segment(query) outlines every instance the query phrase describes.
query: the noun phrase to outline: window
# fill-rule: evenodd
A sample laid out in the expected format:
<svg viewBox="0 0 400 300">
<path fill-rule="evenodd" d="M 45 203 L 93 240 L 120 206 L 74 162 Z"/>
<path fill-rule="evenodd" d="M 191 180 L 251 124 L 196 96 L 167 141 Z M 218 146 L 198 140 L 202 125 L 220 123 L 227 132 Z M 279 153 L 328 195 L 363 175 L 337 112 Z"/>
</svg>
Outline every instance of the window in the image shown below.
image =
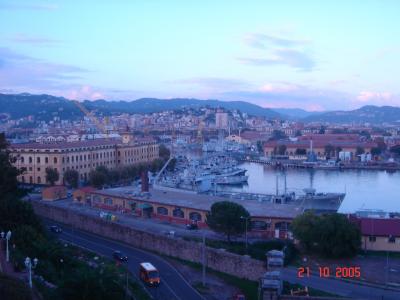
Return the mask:
<svg viewBox="0 0 400 300">
<path fill-rule="evenodd" d="M 21 159 L 21 163 L 24 163 L 24 157 L 22 155 Z"/>
<path fill-rule="evenodd" d="M 164 207 L 158 207 L 157 210 L 157 214 L 162 215 L 168 215 L 168 209 Z"/>
<path fill-rule="evenodd" d="M 173 210 L 173 216 L 176 217 L 180 218 L 184 218 L 184 212 L 179 208 L 177 208 Z"/>
<path fill-rule="evenodd" d="M 201 214 L 197 212 L 191 212 L 189 215 L 190 220 L 197 221 L 201 221 L 202 217 L 201 219 Z"/>
<path fill-rule="evenodd" d="M 369 236 L 369 242 L 376 242 L 376 236 Z"/>
<path fill-rule="evenodd" d="M 40 157 L 37 157 L 37 163 L 40 163 Z"/>
<path fill-rule="evenodd" d="M 48 161 L 48 157 L 45 157 L 45 162 L 47 165 Z"/>
<path fill-rule="evenodd" d="M 104 200 L 104 204 L 108 205 L 112 205 L 113 204 L 113 200 L 110 198 L 105 198 Z"/>
<path fill-rule="evenodd" d="M 42 169 L 39 167 L 38 166 L 37 171 L 40 171 Z"/>
<path fill-rule="evenodd" d="M 395 243 L 396 240 L 395 236 L 391 235 L 390 235 L 388 239 L 388 242 L 391 243 Z"/>
<path fill-rule="evenodd" d="M 54 157 L 54 164 L 57 164 L 57 157 Z"/>
<path fill-rule="evenodd" d="M 41 182 L 41 177 L 39 175 L 37 178 L 37 183 L 40 184 Z"/>
</svg>

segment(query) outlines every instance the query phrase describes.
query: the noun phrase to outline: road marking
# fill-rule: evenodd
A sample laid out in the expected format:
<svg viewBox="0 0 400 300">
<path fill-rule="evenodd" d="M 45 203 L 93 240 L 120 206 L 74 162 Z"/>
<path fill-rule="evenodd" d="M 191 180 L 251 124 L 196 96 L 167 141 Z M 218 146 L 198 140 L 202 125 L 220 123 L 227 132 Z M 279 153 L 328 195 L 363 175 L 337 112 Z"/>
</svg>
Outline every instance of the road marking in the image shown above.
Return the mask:
<svg viewBox="0 0 400 300">
<path fill-rule="evenodd" d="M 197 290 L 193 288 L 187 280 L 167 261 L 153 253 L 144 251 L 144 250 L 137 248 L 128 244 L 125 244 L 121 242 L 108 238 L 108 239 L 98 235 L 87 232 L 81 229 L 75 229 L 75 230 L 79 231 L 84 234 L 102 240 L 123 246 L 145 254 L 146 255 L 151 256 L 157 259 L 158 259 L 170 267 L 182 280 L 186 285 L 202 299 L 205 299 Z M 60 224 L 68 228 L 72 228 L 72 226 L 67 224 L 61 223 L 56 221 L 50 220 L 50 222 L 52 222 Z M 166 284 L 167 288 L 172 291 L 171 287 L 167 284 Z M 167 282 L 163 279 L 164 283 L 166 283 Z M 82 238 L 80 238 L 84 240 L 86 239 Z M 174 292 L 172 294 L 176 295 Z M 176 296 L 179 300 L 180 298 Z M 100 245 L 104 247 L 103 245 L 99 244 Z"/>
<path fill-rule="evenodd" d="M 73 238 L 82 240 L 89 243 L 105 249 L 109 249 L 113 251 L 116 250 L 112 248 L 101 244 L 96 243 L 98 242 L 91 241 L 81 237 L 77 236 L 71 236 L 73 235 L 66 232 L 64 232 L 64 234 Z M 165 285 L 175 297 L 176 299 L 181 300 L 181 299 L 172 289 L 165 279 L 162 279 L 164 278 L 160 276 L 160 278 Z M 134 258 L 138 259 L 140 258 L 136 257 Z M 88 251 L 92 251 L 94 250 L 90 250 Z"/>
<path fill-rule="evenodd" d="M 136 278 L 138 283 L 143 287 L 144 291 L 148 294 L 151 299 L 154 299 L 154 297 L 140 279 L 134 272 L 129 271 L 129 268 L 127 268 L 130 273 Z M 105 255 L 100 253 L 95 250 L 91 249 L 81 245 L 79 245 L 71 241 L 66 240 L 62 238 L 58 238 L 61 240 L 68 243 L 75 245 L 75 246 L 80 248 L 85 249 L 91 252 L 95 252 L 97 254 L 101 256 L 105 256 Z M 92 243 L 105 248 L 109 248 L 109 247 L 89 241 Z M 80 238 L 83 240 L 86 240 L 82 238 Z M 66 234 L 65 231 L 64 234 Z M 67 235 L 69 235 L 68 233 Z M 88 241 L 87 239 L 86 241 Z"/>
</svg>

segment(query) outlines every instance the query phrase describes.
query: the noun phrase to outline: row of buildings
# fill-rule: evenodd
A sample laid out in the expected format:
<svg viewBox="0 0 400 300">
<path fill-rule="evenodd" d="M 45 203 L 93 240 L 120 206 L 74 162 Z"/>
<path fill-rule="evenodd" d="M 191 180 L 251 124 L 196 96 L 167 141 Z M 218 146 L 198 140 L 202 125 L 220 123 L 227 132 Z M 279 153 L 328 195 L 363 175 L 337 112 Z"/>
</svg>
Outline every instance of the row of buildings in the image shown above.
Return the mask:
<svg viewBox="0 0 400 300">
<path fill-rule="evenodd" d="M 111 138 L 88 140 L 72 142 L 33 143 L 11 144 L 10 149 L 12 156 L 16 158 L 15 166 L 25 171 L 18 176 L 18 180 L 23 183 L 34 184 L 46 184 L 46 168 L 56 169 L 59 174 L 59 179 L 55 184 L 63 184 L 65 171 L 70 170 L 74 170 L 78 171 L 81 181 L 87 181 L 90 171 L 99 166 L 104 166 L 110 169 L 136 164 L 150 162 L 159 157 L 159 145 L 153 138 L 135 138 L 129 134 L 123 134 L 120 139 Z"/>
<path fill-rule="evenodd" d="M 358 134 L 310 134 L 308 135 L 300 136 L 296 138 L 279 140 L 274 140 L 264 143 L 264 152 L 265 156 L 269 157 L 277 155 L 284 155 L 290 158 L 294 158 L 306 155 L 311 151 L 315 153 L 318 159 L 322 159 L 338 157 L 339 152 L 344 152 L 349 153 L 350 156 L 354 158 L 363 153 L 371 153 L 372 149 L 378 147 L 377 142 L 362 140 Z"/>
</svg>

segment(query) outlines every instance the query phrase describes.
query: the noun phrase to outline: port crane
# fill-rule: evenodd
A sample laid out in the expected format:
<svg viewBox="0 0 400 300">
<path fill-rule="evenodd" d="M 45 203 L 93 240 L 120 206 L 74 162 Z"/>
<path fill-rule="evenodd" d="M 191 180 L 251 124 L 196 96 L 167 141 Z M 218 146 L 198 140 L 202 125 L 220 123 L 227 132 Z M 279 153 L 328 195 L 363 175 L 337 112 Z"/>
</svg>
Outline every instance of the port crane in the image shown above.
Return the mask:
<svg viewBox="0 0 400 300">
<path fill-rule="evenodd" d="M 99 132 L 105 134 L 107 140 L 108 138 L 109 140 L 109 132 L 105 127 L 103 123 L 99 121 L 97 117 L 86 109 L 82 103 L 76 100 L 71 100 L 80 110 L 83 114 L 89 118 L 95 125 Z"/>
</svg>

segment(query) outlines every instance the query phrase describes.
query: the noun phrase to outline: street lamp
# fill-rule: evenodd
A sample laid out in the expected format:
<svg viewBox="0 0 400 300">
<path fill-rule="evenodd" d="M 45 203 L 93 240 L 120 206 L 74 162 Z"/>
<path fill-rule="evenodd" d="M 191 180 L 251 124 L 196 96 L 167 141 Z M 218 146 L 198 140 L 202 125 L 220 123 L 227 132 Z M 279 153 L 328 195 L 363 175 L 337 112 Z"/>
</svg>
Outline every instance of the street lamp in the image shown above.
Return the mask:
<svg viewBox="0 0 400 300">
<path fill-rule="evenodd" d="M 241 216 L 240 218 L 241 220 L 245 220 L 245 243 L 246 255 L 248 252 L 248 221 L 251 217 L 250 216 L 248 217 Z"/>
<path fill-rule="evenodd" d="M 2 239 L 6 238 L 6 261 L 9 262 L 9 249 L 8 244 L 11 237 L 11 231 L 9 230 L 6 234 L 3 232 L 0 233 Z"/>
<path fill-rule="evenodd" d="M 32 261 L 29 257 L 26 257 L 25 261 L 25 265 L 29 272 L 29 285 L 31 289 L 32 287 L 32 269 L 36 268 L 38 261 L 38 259 L 36 258 L 33 259 L 33 264 Z"/>
</svg>

